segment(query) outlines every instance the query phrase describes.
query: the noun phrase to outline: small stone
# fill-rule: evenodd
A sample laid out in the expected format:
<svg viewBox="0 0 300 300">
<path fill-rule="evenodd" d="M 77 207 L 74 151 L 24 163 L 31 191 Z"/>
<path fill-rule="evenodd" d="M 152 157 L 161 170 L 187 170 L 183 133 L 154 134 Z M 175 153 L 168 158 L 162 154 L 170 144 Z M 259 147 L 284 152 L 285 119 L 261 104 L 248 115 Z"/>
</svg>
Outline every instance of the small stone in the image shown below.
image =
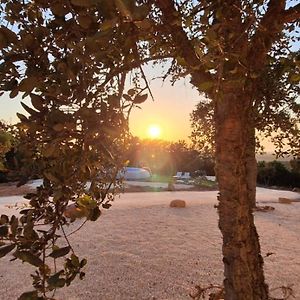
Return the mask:
<svg viewBox="0 0 300 300">
<path fill-rule="evenodd" d="M 175 207 L 182 208 L 186 207 L 186 202 L 183 200 L 175 199 L 177 200 L 172 200 L 170 203 L 170 207 Z"/>
<path fill-rule="evenodd" d="M 300 193 L 300 188 L 295 187 L 295 189 L 294 187 L 292 191 L 295 192 Z"/>
<path fill-rule="evenodd" d="M 278 200 L 279 203 L 286 204 L 291 204 L 292 202 L 292 200 L 288 198 L 279 197 Z"/>
</svg>

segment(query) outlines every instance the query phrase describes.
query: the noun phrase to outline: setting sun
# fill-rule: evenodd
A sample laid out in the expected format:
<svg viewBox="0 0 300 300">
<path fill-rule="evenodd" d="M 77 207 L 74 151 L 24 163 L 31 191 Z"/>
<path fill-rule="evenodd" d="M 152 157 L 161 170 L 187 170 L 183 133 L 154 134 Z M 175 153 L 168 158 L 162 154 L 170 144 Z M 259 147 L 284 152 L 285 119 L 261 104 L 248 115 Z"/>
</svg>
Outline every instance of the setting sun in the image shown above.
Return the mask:
<svg viewBox="0 0 300 300">
<path fill-rule="evenodd" d="M 161 130 L 159 126 L 157 125 L 150 125 L 148 128 L 148 136 L 153 139 L 158 138 L 160 136 L 161 132 Z"/>
</svg>

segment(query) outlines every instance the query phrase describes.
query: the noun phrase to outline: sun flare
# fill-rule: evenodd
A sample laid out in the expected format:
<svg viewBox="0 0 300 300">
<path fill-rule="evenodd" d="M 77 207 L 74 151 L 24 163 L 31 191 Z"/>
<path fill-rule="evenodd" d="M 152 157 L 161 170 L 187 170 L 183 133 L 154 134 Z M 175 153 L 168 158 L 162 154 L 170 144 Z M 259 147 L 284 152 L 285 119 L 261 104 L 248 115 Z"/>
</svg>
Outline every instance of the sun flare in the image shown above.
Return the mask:
<svg viewBox="0 0 300 300">
<path fill-rule="evenodd" d="M 157 125 L 150 125 L 148 128 L 148 136 L 153 139 L 160 137 L 161 133 L 161 128 Z"/>
</svg>

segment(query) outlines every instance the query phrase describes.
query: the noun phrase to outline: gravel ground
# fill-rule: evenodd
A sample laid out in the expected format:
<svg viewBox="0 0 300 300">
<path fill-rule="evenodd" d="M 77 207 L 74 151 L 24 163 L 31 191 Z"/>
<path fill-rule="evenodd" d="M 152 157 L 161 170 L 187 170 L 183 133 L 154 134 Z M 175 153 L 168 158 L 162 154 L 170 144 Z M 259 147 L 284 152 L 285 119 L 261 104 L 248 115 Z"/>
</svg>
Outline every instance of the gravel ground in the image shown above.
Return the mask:
<svg viewBox="0 0 300 300">
<path fill-rule="evenodd" d="M 196 284 L 207 285 L 211 283 L 220 284 L 223 278 L 223 269 L 221 251 L 221 236 L 217 226 L 217 212 L 215 208 L 217 192 L 182 192 L 141 193 L 127 193 L 118 198 L 110 209 L 104 212 L 97 222 L 91 222 L 70 237 L 75 249 L 77 249 L 79 256 L 88 258 L 84 281 L 76 280 L 72 286 L 57 292 L 56 298 L 62 300 L 118 299 L 122 300 L 133 299 L 190 299 L 189 294 Z M 300 299 L 300 201 L 289 204 L 277 203 L 278 197 L 286 197 L 299 198 L 299 194 L 289 192 L 258 189 L 258 201 L 266 205 L 272 205 L 276 210 L 265 212 L 255 212 L 255 219 L 261 241 L 263 255 L 275 253 L 265 258 L 265 271 L 267 281 L 271 288 L 293 283 L 296 299 Z M 9 262 L 10 257 L 3 257 L 0 263 L 0 298 L 4 300 L 16 299 L 21 293 L 32 289 L 29 275 L 34 269 L 27 263 Z M 169 202 L 174 199 L 186 200 L 187 208 L 169 208 Z M 2 204 L 0 213 L 11 211 Z M 74 226 L 67 231 L 74 231 Z M 4 203 L 10 202 L 7 197 Z M 10 200 L 16 201 L 15 197 Z"/>
</svg>

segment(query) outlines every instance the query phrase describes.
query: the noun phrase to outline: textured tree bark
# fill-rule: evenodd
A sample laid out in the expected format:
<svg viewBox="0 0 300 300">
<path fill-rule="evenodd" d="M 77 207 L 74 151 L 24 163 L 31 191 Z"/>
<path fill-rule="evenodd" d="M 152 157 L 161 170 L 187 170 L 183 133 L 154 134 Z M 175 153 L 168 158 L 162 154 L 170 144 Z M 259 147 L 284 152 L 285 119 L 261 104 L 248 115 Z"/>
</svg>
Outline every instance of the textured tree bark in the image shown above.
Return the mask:
<svg viewBox="0 0 300 300">
<path fill-rule="evenodd" d="M 223 236 L 223 250 L 225 299 L 228 300 L 268 300 L 268 287 L 265 283 L 263 268 L 263 260 L 260 253 L 260 248 L 258 235 L 254 224 L 254 220 L 252 212 L 253 200 L 253 174 L 249 175 L 252 170 L 253 156 L 255 159 L 255 148 L 248 148 L 249 144 L 249 136 L 253 137 L 254 128 L 251 126 L 250 115 L 251 99 L 247 99 L 247 95 L 239 95 L 237 90 L 229 86 L 223 90 L 222 97 L 215 99 L 216 107 L 216 167 L 220 193 L 218 210 L 219 214 L 219 227 Z"/>
<path fill-rule="evenodd" d="M 252 208 L 256 208 L 256 193 L 257 171 L 257 161 L 255 155 L 256 146 L 255 135 L 255 130 L 254 125 L 250 124 L 251 128 L 249 126 L 248 134 L 250 134 L 246 137 L 248 138 L 247 142 L 246 153 L 246 166 L 247 180 L 247 184 L 249 199 L 250 204 Z"/>
</svg>

